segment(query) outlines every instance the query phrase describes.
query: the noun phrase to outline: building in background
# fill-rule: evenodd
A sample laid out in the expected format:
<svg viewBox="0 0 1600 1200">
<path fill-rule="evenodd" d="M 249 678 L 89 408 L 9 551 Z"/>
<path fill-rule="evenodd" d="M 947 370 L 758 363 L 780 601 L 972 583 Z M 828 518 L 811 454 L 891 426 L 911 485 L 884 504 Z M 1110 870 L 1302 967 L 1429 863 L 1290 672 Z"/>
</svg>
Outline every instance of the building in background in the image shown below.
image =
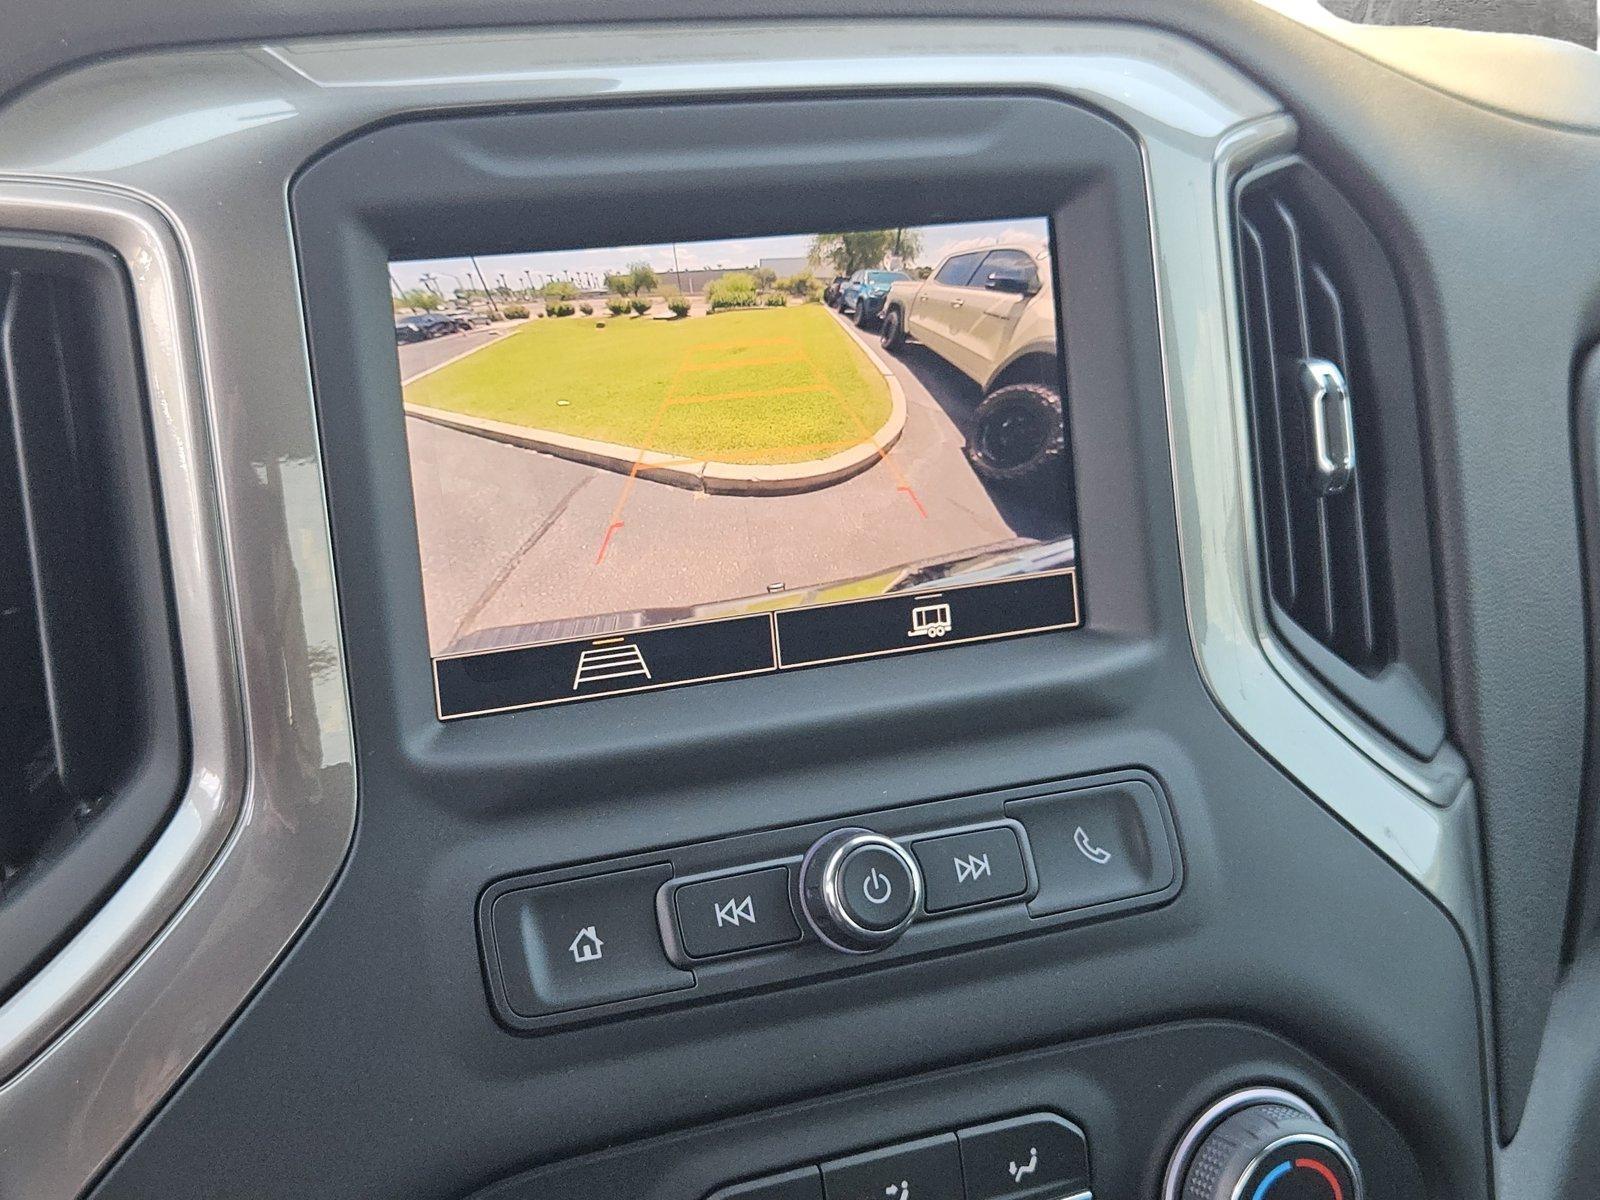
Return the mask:
<svg viewBox="0 0 1600 1200">
<path fill-rule="evenodd" d="M 757 264 L 759 268 L 772 270 L 778 278 L 786 278 L 813 270 L 808 258 L 804 256 L 762 257 Z"/>
</svg>

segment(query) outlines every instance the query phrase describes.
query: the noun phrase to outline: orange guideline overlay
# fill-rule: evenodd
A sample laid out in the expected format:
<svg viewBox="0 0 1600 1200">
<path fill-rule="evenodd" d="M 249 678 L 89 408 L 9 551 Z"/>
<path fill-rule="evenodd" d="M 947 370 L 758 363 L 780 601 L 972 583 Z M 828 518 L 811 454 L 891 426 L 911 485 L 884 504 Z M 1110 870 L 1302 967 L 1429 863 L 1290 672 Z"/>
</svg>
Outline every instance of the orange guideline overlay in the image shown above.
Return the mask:
<svg viewBox="0 0 1600 1200">
<path fill-rule="evenodd" d="M 812 361 L 799 341 L 788 337 L 745 339 L 706 343 L 687 348 L 653 416 L 649 428 L 609 518 L 597 552 L 596 566 L 603 562 L 617 532 L 624 528 L 623 512 L 668 410 L 675 406 L 822 393 L 830 395 L 860 432 L 860 439 L 818 444 L 774 446 L 773 450 L 814 452 L 824 456 L 863 442 L 872 441 L 882 463 L 888 467 L 896 479 L 896 490 L 906 496 L 922 519 L 928 515 L 916 493 L 887 450 L 875 442 L 873 431 L 867 429 L 836 387 Z M 712 372 L 780 365 L 804 365 L 815 382 L 794 386 L 724 391 L 707 395 L 682 393 L 684 379 Z M 722 357 L 703 362 L 705 352 L 726 352 L 769 347 L 773 353 L 758 359 Z M 651 468 L 689 466 L 705 463 L 703 459 L 679 458 L 654 461 Z"/>
</svg>

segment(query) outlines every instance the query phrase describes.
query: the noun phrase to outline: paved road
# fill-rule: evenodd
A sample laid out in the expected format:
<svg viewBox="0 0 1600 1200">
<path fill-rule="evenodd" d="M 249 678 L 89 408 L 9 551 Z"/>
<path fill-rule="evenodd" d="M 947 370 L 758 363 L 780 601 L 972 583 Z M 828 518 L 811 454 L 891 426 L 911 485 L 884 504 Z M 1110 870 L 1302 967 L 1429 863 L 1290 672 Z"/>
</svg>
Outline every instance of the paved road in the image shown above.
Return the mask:
<svg viewBox="0 0 1600 1200">
<path fill-rule="evenodd" d="M 454 333 L 420 342 L 400 344 L 397 348 L 402 383 L 455 357 L 482 347 L 502 337 L 521 325 L 517 324 L 475 328 L 469 331 Z"/>
<path fill-rule="evenodd" d="M 955 417 L 971 408 L 959 377 L 943 375 L 934 356 L 913 346 L 906 362 L 893 364 L 909 402 L 906 430 L 886 461 L 843 483 L 806 494 L 777 497 L 713 496 L 646 481 L 636 481 L 602 560 L 599 551 L 626 481 L 624 476 L 411 419 L 408 424 L 432 647 L 437 652 L 473 633 L 541 621 L 660 606 L 684 606 L 756 595 L 777 584 L 790 589 L 820 585 L 1009 540 L 1021 532 L 973 474 L 962 453 L 964 438 Z"/>
</svg>

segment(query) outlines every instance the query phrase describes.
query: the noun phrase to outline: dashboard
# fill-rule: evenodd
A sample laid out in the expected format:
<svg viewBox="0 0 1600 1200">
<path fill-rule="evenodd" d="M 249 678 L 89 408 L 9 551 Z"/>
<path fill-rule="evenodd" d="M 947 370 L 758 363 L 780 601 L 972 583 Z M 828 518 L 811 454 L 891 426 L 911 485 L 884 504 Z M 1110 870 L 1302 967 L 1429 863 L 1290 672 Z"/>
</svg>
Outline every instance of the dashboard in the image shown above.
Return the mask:
<svg viewBox="0 0 1600 1200">
<path fill-rule="evenodd" d="M 1597 316 L 1592 217 L 1600 61 L 1544 42 L 1359 29 L 1325 16 L 1221 0 L 1177 13 L 1126 5 L 889 12 L 527 14 L 492 30 L 437 11 L 406 29 L 356 13 L 209 34 L 72 64 L 11 93 L 0 110 L 0 351 L 12 440 L 0 444 L 4 600 L 26 825 L 0 828 L 0 1133 L 0 1192 L 31 1197 L 637 1197 L 644 1200 L 1553 1200 L 1583 1197 L 1593 1108 L 1586 566 Z"/>
</svg>

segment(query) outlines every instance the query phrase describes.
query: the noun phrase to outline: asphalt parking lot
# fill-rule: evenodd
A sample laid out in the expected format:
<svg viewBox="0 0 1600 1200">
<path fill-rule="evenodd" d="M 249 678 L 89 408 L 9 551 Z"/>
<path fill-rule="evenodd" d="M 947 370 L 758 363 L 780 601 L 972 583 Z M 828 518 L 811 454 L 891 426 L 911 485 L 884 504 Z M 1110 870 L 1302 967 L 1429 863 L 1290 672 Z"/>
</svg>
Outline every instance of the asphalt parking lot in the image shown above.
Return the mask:
<svg viewBox="0 0 1600 1200">
<path fill-rule="evenodd" d="M 901 438 L 883 461 L 854 478 L 810 493 L 766 497 L 714 496 L 643 480 L 635 482 L 608 541 L 628 479 L 618 474 L 414 419 L 407 420 L 432 647 L 438 653 L 470 639 L 515 642 L 521 625 L 642 608 L 683 606 L 826 584 L 1039 533 L 1041 514 L 1005 511 L 964 460 L 962 420 L 975 400 L 966 381 L 918 346 L 901 361 L 883 354 L 873 339 L 849 330 L 876 358 L 889 363 L 906 394 L 908 418 Z"/>
<path fill-rule="evenodd" d="M 468 331 L 454 333 L 420 342 L 397 345 L 402 384 L 457 357 L 482 347 L 506 335 L 522 323 L 517 323 L 485 327 L 478 327 Z"/>
</svg>

